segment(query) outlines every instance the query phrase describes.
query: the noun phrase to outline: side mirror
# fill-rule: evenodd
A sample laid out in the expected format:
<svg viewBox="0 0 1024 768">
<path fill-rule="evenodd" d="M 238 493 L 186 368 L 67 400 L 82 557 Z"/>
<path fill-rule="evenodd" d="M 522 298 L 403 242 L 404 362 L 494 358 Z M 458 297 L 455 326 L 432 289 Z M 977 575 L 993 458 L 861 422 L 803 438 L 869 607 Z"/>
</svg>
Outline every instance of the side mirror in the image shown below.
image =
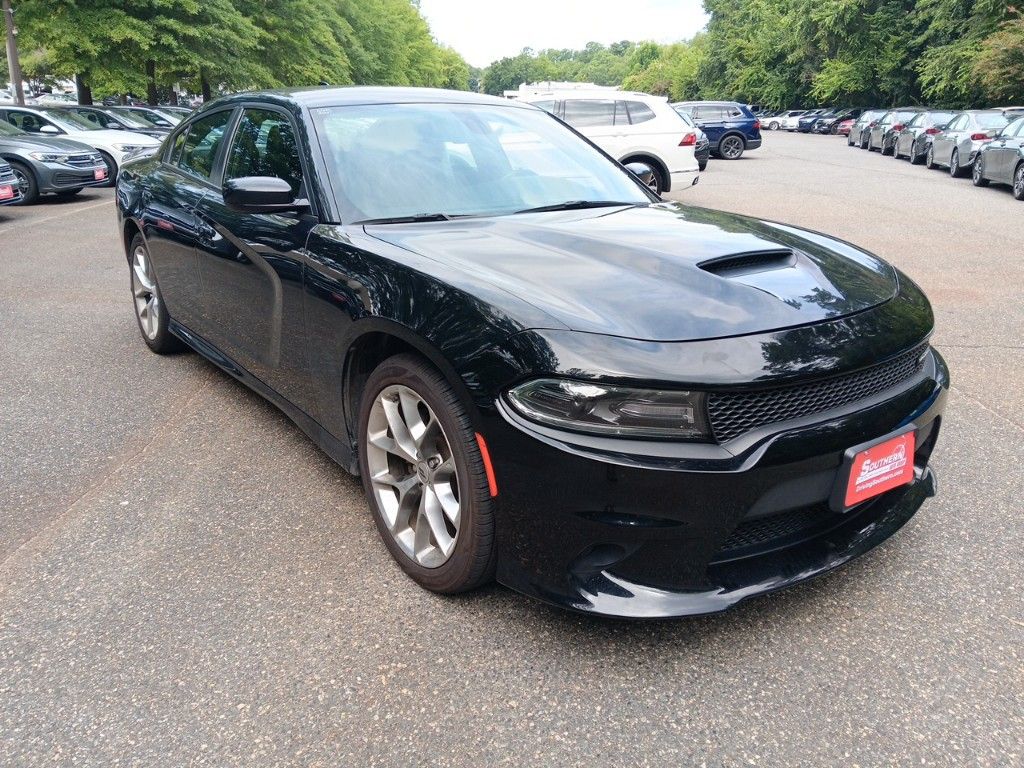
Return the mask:
<svg viewBox="0 0 1024 768">
<path fill-rule="evenodd" d="M 47 134 L 56 135 L 60 133 L 59 129 L 52 125 L 44 124 L 39 129 L 39 133 Z"/>
<path fill-rule="evenodd" d="M 636 162 L 626 163 L 624 167 L 641 181 L 646 186 L 654 190 L 656 182 L 653 170 L 649 166 L 644 163 Z"/>
<path fill-rule="evenodd" d="M 310 206 L 306 199 L 296 199 L 288 182 L 277 177 L 268 177 L 254 176 L 234 179 L 225 182 L 223 188 L 223 198 L 228 207 L 239 212 L 258 213 L 268 213 L 304 210 Z"/>
</svg>

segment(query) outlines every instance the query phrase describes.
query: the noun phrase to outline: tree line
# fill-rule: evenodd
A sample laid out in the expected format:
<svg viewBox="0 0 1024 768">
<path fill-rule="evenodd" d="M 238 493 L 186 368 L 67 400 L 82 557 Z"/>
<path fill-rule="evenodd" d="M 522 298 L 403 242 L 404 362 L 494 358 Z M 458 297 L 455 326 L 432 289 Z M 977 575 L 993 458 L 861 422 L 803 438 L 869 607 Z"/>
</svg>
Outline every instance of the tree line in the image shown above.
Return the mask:
<svg viewBox="0 0 1024 768">
<path fill-rule="evenodd" d="M 312 85 L 320 83 L 432 86 L 459 89 L 469 89 L 471 69 L 456 51 L 436 43 L 416 4 L 408 0 L 18 0 L 16 18 L 22 67 L 27 77 L 40 80 L 76 78 L 81 98 L 125 93 L 146 94 L 150 103 L 167 97 L 175 86 L 209 98 L 216 89 L 234 90 Z"/>
<path fill-rule="evenodd" d="M 704 0 L 710 18 L 706 30 L 688 41 L 669 45 L 623 42 L 607 47 L 592 42 L 582 51 L 530 51 L 497 61 L 482 72 L 483 90 L 496 94 L 525 82 L 548 80 L 580 80 L 669 96 L 672 100 L 729 99 L 776 108 L 840 103 L 856 106 L 928 103 L 948 107 L 973 107 L 1024 102 L 1024 22 L 1019 9 L 1004 0 Z"/>
</svg>

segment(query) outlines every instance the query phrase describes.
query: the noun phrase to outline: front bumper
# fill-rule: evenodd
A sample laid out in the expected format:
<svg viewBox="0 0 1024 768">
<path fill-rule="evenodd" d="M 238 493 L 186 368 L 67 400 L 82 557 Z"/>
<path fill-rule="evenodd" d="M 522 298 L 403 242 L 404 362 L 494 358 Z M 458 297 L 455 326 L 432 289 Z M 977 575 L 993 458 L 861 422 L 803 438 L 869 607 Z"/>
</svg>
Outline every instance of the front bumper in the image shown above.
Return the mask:
<svg viewBox="0 0 1024 768">
<path fill-rule="evenodd" d="M 671 617 L 723 611 L 741 601 L 816 577 L 872 549 L 899 529 L 936 489 L 928 461 L 937 438 L 948 387 L 948 373 L 940 356 L 932 350 L 919 378 L 908 388 L 846 413 L 823 414 L 819 422 L 786 429 L 753 443 L 738 440 L 726 459 L 691 444 L 663 447 L 661 456 L 638 457 L 627 453 L 631 441 L 609 440 L 583 446 L 575 437 L 531 425 L 500 402 L 484 427 L 498 480 L 498 581 L 514 589 L 571 610 L 616 617 Z M 892 490 L 841 515 L 826 508 L 847 448 L 911 425 L 916 429 L 915 478 L 912 484 Z M 787 533 L 782 522 L 796 517 L 812 521 Z"/>
<path fill-rule="evenodd" d="M 106 185 L 110 182 L 109 177 L 98 180 L 95 177 L 95 170 L 106 170 L 106 165 L 101 162 L 97 166 L 85 168 L 59 164 L 36 162 L 34 166 L 39 184 L 39 191 L 43 193 L 54 192 L 77 188 Z"/>
</svg>

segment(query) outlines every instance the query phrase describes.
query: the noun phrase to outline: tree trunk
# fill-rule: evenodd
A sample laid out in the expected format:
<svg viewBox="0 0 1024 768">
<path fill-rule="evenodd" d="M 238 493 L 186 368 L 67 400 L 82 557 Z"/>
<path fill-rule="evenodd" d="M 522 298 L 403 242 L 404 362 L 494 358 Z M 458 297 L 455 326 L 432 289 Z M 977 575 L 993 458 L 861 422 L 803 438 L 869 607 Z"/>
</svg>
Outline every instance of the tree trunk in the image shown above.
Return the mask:
<svg viewBox="0 0 1024 768">
<path fill-rule="evenodd" d="M 200 80 L 202 97 L 204 102 L 208 102 L 211 98 L 211 88 L 205 70 L 200 70 Z"/>
<path fill-rule="evenodd" d="M 157 87 L 155 77 L 155 60 L 149 59 L 146 63 L 147 95 L 147 101 L 150 106 L 155 106 L 158 102 Z"/>
<path fill-rule="evenodd" d="M 13 11 L 9 0 L 2 0 L 1 8 L 3 13 L 6 38 L 6 52 L 9 75 L 16 105 L 25 106 L 24 89 L 16 38 Z"/>
<path fill-rule="evenodd" d="M 78 103 L 84 105 L 92 105 L 93 101 L 91 89 L 85 81 L 84 77 L 80 74 L 75 74 L 75 80 L 77 93 Z"/>
</svg>

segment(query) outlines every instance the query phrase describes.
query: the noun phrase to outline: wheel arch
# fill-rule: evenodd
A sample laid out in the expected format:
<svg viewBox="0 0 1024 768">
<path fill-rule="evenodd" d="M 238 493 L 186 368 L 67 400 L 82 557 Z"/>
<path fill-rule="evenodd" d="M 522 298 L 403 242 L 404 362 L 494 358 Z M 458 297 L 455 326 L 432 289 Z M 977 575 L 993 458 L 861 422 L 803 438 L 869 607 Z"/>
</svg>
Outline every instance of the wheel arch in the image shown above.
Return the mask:
<svg viewBox="0 0 1024 768">
<path fill-rule="evenodd" d="M 641 152 L 631 152 L 618 161 L 623 165 L 632 162 L 643 162 L 651 164 L 657 169 L 661 176 L 663 181 L 663 192 L 671 191 L 671 178 L 666 165 L 657 157 L 652 154 Z"/>
<path fill-rule="evenodd" d="M 348 437 L 354 449 L 358 452 L 358 419 L 366 382 L 374 369 L 387 359 L 397 354 L 408 353 L 421 357 L 437 369 L 449 384 L 456 390 L 474 425 L 479 425 L 479 415 L 472 396 L 465 382 L 452 363 L 436 345 L 412 329 L 395 321 L 380 317 L 370 317 L 355 322 L 358 327 L 349 338 L 345 347 L 342 371 L 342 393 L 345 423 L 348 430 Z"/>
<path fill-rule="evenodd" d="M 122 242 L 126 259 L 131 264 L 131 244 L 136 235 L 141 235 L 145 242 L 145 236 L 141 227 L 133 218 L 126 217 L 122 229 Z"/>
</svg>

